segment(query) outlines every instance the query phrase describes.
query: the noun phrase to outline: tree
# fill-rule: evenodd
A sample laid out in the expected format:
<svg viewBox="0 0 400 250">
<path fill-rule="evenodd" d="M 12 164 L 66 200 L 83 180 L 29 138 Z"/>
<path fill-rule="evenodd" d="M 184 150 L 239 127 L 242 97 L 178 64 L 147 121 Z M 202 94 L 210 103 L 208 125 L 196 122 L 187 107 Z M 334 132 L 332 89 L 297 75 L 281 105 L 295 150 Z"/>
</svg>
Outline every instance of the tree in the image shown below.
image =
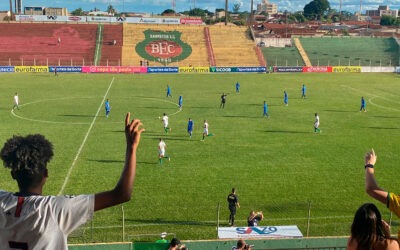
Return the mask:
<svg viewBox="0 0 400 250">
<path fill-rule="evenodd" d="M 330 5 L 328 1 L 329 0 L 314 0 L 304 6 L 304 16 L 309 19 L 312 20 L 321 20 L 321 19 L 326 12 L 330 9 Z"/>
<path fill-rule="evenodd" d="M 116 11 L 112 5 L 109 5 L 107 8 L 107 13 L 108 11 L 109 15 L 113 15 L 117 12 Z"/>
<path fill-rule="evenodd" d="M 241 4 L 239 3 L 235 3 L 233 6 L 233 13 L 238 13 L 241 7 Z"/>
<path fill-rule="evenodd" d="M 71 12 L 71 15 L 76 16 L 83 16 L 84 14 L 83 10 L 81 9 L 83 8 L 77 8 L 79 9 L 75 9 L 75 10 Z"/>
<path fill-rule="evenodd" d="M 168 9 L 164 10 L 161 14 L 162 15 L 169 15 L 177 13 L 172 9 Z"/>
<path fill-rule="evenodd" d="M 381 18 L 380 25 L 385 26 L 392 26 L 396 25 L 396 18 L 388 15 L 383 15 Z"/>
</svg>

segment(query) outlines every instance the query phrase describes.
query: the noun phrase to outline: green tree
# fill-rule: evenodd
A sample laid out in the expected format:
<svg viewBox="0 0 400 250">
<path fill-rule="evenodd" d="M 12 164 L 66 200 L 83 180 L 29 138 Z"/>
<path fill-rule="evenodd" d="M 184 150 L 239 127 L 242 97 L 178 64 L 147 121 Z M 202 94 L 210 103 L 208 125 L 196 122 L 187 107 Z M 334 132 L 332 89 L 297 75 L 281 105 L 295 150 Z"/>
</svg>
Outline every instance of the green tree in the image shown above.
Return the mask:
<svg viewBox="0 0 400 250">
<path fill-rule="evenodd" d="M 397 22 L 396 18 L 388 15 L 383 15 L 381 18 L 380 24 L 383 26 L 392 26 L 396 25 Z"/>
<path fill-rule="evenodd" d="M 207 10 L 203 10 L 198 8 L 193 8 L 195 9 L 191 9 L 189 12 L 189 16 L 205 17 L 208 15 L 208 11 Z"/>
<path fill-rule="evenodd" d="M 172 9 L 168 9 L 164 10 L 161 14 L 162 15 L 169 15 L 177 13 Z"/>
<path fill-rule="evenodd" d="M 110 5 L 107 7 L 107 11 L 110 15 L 114 15 L 116 12 L 116 11 L 112 5 Z"/>
<path fill-rule="evenodd" d="M 71 12 L 71 15 L 76 16 L 83 16 L 84 14 L 83 10 L 81 9 L 83 8 L 77 8 L 79 9 L 75 9 L 75 10 Z"/>
<path fill-rule="evenodd" d="M 241 4 L 239 3 L 235 3 L 233 6 L 233 13 L 238 13 L 241 7 Z"/>
<path fill-rule="evenodd" d="M 330 9 L 330 5 L 328 0 L 314 0 L 304 6 L 304 16 L 309 19 L 312 20 L 321 20 L 324 14 Z"/>
</svg>

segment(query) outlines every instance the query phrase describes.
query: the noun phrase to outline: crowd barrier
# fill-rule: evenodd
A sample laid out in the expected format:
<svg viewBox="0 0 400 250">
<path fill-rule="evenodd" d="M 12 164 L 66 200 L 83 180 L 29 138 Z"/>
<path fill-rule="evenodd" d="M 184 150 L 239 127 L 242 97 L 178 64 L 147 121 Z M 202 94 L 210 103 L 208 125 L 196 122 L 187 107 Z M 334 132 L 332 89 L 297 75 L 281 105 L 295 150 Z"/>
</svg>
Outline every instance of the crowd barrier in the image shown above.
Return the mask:
<svg viewBox="0 0 400 250">
<path fill-rule="evenodd" d="M 400 73 L 400 67 L 396 67 L 346 66 L 305 66 L 281 67 L 277 66 L 273 67 L 167 67 L 155 67 L 133 66 L 0 66 L 0 73 L 122 73 L 133 74 L 174 73 L 182 74 L 205 73 L 365 73 L 369 72 L 380 73 Z"/>
</svg>

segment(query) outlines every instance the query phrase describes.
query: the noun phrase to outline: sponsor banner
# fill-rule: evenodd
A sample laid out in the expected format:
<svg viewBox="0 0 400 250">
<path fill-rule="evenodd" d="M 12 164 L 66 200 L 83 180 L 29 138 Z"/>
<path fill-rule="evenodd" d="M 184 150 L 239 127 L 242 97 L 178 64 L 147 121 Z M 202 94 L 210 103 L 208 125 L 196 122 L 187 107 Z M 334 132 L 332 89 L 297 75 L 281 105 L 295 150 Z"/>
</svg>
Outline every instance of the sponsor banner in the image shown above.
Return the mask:
<svg viewBox="0 0 400 250">
<path fill-rule="evenodd" d="M 49 72 L 49 70 L 48 66 L 15 66 L 15 72 L 20 73 L 44 73 Z"/>
<path fill-rule="evenodd" d="M 15 72 L 14 67 L 15 66 L 0 66 L 0 73 L 13 72 Z"/>
<path fill-rule="evenodd" d="M 210 67 L 210 72 L 214 73 L 218 73 L 237 72 L 242 72 L 240 73 L 247 72 L 255 72 L 257 73 L 262 72 L 266 72 L 266 67 Z"/>
<path fill-rule="evenodd" d="M 358 66 L 336 66 L 332 67 L 332 72 L 339 73 L 361 73 L 361 71 L 362 67 Z"/>
<path fill-rule="evenodd" d="M 49 72 L 55 72 L 55 69 L 57 69 L 57 72 L 60 73 L 78 73 L 82 72 L 82 67 L 80 66 L 49 66 Z"/>
<path fill-rule="evenodd" d="M 147 73 L 147 71 L 146 67 L 125 66 L 83 66 L 82 68 L 82 72 L 85 73 Z"/>
<path fill-rule="evenodd" d="M 372 66 L 368 66 L 366 67 L 362 67 L 361 72 L 364 73 L 374 72 L 383 73 L 383 72 L 387 73 L 391 73 L 396 72 L 396 67 L 388 67 Z"/>
<path fill-rule="evenodd" d="M 147 73 L 178 73 L 179 69 L 178 67 L 147 67 Z"/>
<path fill-rule="evenodd" d="M 138 23 L 151 24 L 180 24 L 180 19 L 178 18 L 159 18 L 141 17 L 126 17 L 126 20 L 124 20 L 128 23 L 133 23 L 140 24 Z"/>
<path fill-rule="evenodd" d="M 35 20 L 35 17 L 37 16 L 33 15 L 15 15 L 16 21 L 27 22 L 35 21 L 39 21 L 40 20 Z"/>
<path fill-rule="evenodd" d="M 396 73 L 400 73 L 400 67 L 396 67 Z"/>
<path fill-rule="evenodd" d="M 210 68 L 208 67 L 179 67 L 179 73 L 208 73 L 210 72 Z"/>
<path fill-rule="evenodd" d="M 259 73 L 262 72 L 266 72 L 266 67 L 237 67 L 235 72 L 255 72 Z"/>
<path fill-rule="evenodd" d="M 290 225 L 288 226 L 262 226 L 256 227 L 222 227 L 218 228 L 218 238 L 223 239 L 234 239 L 241 238 L 239 239 L 252 238 L 302 238 L 303 236 L 299 228 L 295 225 Z"/>
<path fill-rule="evenodd" d="M 203 22 L 201 18 L 181 18 L 180 21 L 181 24 L 192 24 L 199 25 L 203 24 Z"/>
<path fill-rule="evenodd" d="M 114 21 L 115 22 L 116 22 L 116 18 L 115 17 L 101 16 L 87 16 L 87 22 L 112 22 L 113 19 Z"/>
<path fill-rule="evenodd" d="M 320 73 L 327 72 L 332 72 L 332 66 L 307 66 L 303 67 L 303 72 L 322 72 Z"/>
<path fill-rule="evenodd" d="M 303 67 L 281 67 L 275 66 L 277 67 L 274 67 L 273 71 L 276 72 L 288 72 L 292 73 L 297 72 L 303 72 Z"/>
</svg>

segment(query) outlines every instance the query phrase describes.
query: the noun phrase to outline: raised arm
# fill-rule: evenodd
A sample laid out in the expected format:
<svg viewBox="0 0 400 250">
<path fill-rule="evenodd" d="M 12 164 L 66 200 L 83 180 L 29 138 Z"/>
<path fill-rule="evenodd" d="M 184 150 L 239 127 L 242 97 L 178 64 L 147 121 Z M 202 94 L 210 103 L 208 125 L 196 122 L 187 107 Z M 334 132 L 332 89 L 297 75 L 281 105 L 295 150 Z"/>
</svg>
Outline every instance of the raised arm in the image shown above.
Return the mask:
<svg viewBox="0 0 400 250">
<path fill-rule="evenodd" d="M 368 195 L 386 205 L 387 201 L 388 192 L 379 187 L 375 179 L 374 172 L 374 166 L 376 162 L 377 158 L 377 156 L 374 151 L 373 149 L 365 155 L 365 188 Z"/>
<path fill-rule="evenodd" d="M 142 123 L 137 119 L 130 120 L 130 113 L 127 113 L 125 120 L 126 151 L 125 165 L 123 169 L 119 180 L 114 189 L 107 191 L 95 194 L 95 200 L 94 211 L 100 210 L 109 207 L 129 201 L 131 198 L 132 191 L 136 173 L 136 152 L 141 138 L 141 134 L 144 130 L 142 127 L 141 129 Z"/>
</svg>

